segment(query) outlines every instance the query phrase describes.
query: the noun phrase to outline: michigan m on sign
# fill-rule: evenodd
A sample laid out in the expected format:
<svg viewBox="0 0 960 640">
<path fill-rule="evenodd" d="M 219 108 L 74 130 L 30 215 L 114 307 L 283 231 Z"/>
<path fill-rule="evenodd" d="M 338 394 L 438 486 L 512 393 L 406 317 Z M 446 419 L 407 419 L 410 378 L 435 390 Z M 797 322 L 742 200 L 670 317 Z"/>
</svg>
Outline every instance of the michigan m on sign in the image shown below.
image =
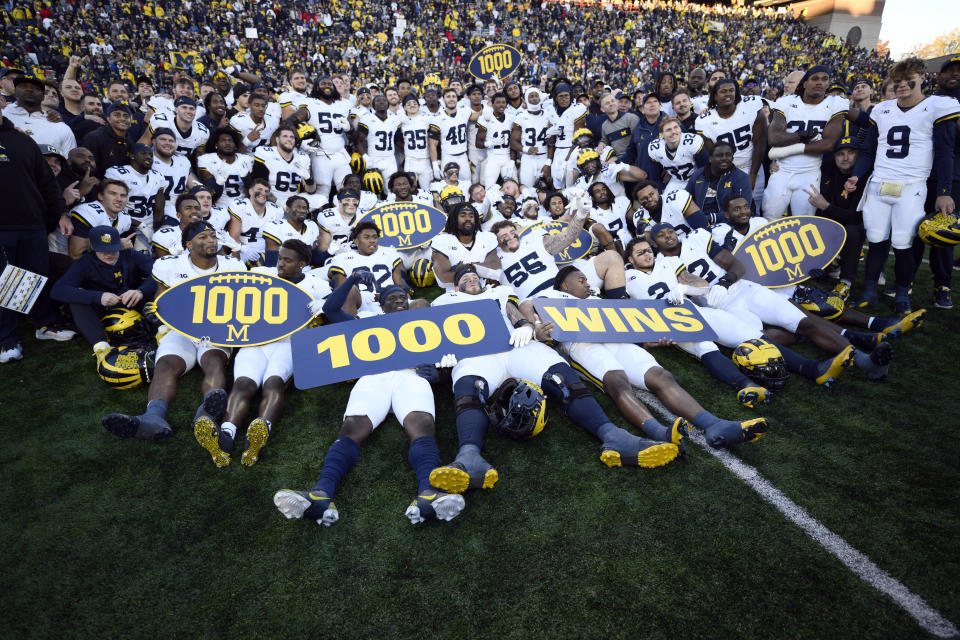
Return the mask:
<svg viewBox="0 0 960 640">
<path fill-rule="evenodd" d="M 799 283 L 809 278 L 809 273 L 815 269 L 822 269 L 829 265 L 839 253 L 845 243 L 846 231 L 842 225 L 830 219 L 818 216 L 792 216 L 773 221 L 757 229 L 743 240 L 732 253 L 747 267 L 743 278 L 771 288 L 779 288 Z"/>
<path fill-rule="evenodd" d="M 562 342 L 626 342 L 630 343 L 651 342 L 668 339 L 678 342 L 714 340 L 717 336 L 692 303 L 686 302 L 682 305 L 673 305 L 664 300 L 645 300 L 565 299 L 535 298 L 532 302 L 542 322 L 553 322 L 552 338 Z"/>
<path fill-rule="evenodd" d="M 373 221 L 381 232 L 380 245 L 400 250 L 413 249 L 429 243 L 435 236 L 442 232 L 448 219 L 445 213 L 433 207 L 418 203 L 396 202 L 378 206 L 365 214 L 356 221 Z"/>
</svg>

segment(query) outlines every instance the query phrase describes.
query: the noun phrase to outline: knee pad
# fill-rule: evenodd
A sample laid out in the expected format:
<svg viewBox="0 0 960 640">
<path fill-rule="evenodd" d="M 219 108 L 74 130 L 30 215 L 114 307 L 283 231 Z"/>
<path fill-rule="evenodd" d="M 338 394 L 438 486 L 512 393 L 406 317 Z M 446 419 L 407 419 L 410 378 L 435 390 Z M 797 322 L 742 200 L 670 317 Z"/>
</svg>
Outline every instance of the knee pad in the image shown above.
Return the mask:
<svg viewBox="0 0 960 640">
<path fill-rule="evenodd" d="M 576 399 L 590 395 L 589 389 L 574 369 L 568 363 L 558 363 L 549 368 L 542 378 L 541 385 L 545 392 L 554 398 L 560 400 L 564 411 Z"/>
<path fill-rule="evenodd" d="M 489 397 L 489 391 L 487 383 L 483 378 L 478 376 L 469 375 L 461 378 L 455 383 L 453 388 L 455 399 L 455 414 L 458 415 L 470 410 L 484 410 L 484 404 Z"/>
</svg>

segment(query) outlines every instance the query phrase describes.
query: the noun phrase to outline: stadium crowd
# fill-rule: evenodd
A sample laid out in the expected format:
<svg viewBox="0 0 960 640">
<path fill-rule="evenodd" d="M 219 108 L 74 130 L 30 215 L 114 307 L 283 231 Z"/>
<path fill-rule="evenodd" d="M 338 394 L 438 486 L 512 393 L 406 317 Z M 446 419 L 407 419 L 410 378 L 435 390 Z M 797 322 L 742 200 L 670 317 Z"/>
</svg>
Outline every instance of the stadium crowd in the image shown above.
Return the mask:
<svg viewBox="0 0 960 640">
<path fill-rule="evenodd" d="M 102 426 L 117 436 L 162 441 L 174 433 L 165 416 L 182 374 L 198 365 L 204 375 L 192 432 L 218 468 L 229 464 L 242 434 L 242 465 L 255 465 L 279 421 L 294 362 L 289 339 L 232 350 L 170 330 L 157 314 L 156 298 L 185 279 L 213 273 L 251 270 L 295 283 L 310 296 L 314 323 L 326 324 L 482 299 L 495 300 L 510 334 L 511 350 L 361 377 L 351 391 L 339 436 L 330 448 L 313 491 L 279 490 L 273 500 L 283 515 L 331 526 L 340 516 L 331 499 L 370 434 L 392 411 L 410 439 L 409 460 L 417 476 L 417 495 L 405 513 L 412 522 L 454 518 L 464 507 L 463 492 L 496 485 L 499 472 L 480 454 L 488 428 L 522 440 L 543 429 L 547 400 L 600 441 L 602 463 L 657 468 L 677 458 L 690 427 L 702 430 L 713 447 L 756 441 L 770 428 L 762 416 L 740 422 L 715 416 L 681 387 L 644 344 L 557 341 L 531 302 L 536 298 L 657 300 L 696 306 L 717 335 L 716 341 L 669 343 L 693 355 L 748 408 L 757 408 L 783 389 L 790 372 L 829 387 L 851 366 L 876 382 L 888 376 L 893 339 L 923 324 L 927 311 L 912 308 L 913 278 L 929 245 L 934 307 L 949 310 L 953 247 L 960 239 L 953 198 L 960 194 L 960 56 L 948 60 L 933 79 L 915 58 L 898 63 L 841 43 L 792 17 L 765 9 L 710 7 L 684 2 L 633 2 L 617 7 L 491 2 L 454 9 L 435 2 L 362 3 L 63 2 L 4 5 L 5 46 L 0 74 L 0 177 L 10 201 L 0 220 L 2 262 L 50 277 L 30 314 L 37 339 L 69 341 L 78 333 L 91 344 L 100 378 L 118 389 L 149 383 L 144 414 L 106 414 Z M 747 279 L 735 249 L 758 229 L 795 215 L 820 215 L 844 226 L 847 241 L 834 262 L 801 284 L 771 290 Z M 446 223 L 416 249 L 391 249 L 370 212 L 388 202 L 435 208 Z M 459 447 L 453 462 L 442 466 L 434 434 L 434 386 L 452 389 Z M 509 44 L 524 54 L 510 77 L 470 77 L 471 56 L 489 44 Z M 0 364 L 23 360 L 19 315 L 0 308 Z M 665 426 L 633 395 L 636 387 L 649 390 L 680 418 Z M 591 393 L 588 381 L 608 395 L 637 434 L 614 424 Z M 810 359 L 791 349 L 799 339 L 814 343 L 821 356 Z M 893 315 L 872 315 L 884 293 L 893 298 Z M 884 292 L 883 267 L 893 252 L 895 280 Z M 430 303 L 420 290 L 435 286 L 442 292 Z"/>
</svg>

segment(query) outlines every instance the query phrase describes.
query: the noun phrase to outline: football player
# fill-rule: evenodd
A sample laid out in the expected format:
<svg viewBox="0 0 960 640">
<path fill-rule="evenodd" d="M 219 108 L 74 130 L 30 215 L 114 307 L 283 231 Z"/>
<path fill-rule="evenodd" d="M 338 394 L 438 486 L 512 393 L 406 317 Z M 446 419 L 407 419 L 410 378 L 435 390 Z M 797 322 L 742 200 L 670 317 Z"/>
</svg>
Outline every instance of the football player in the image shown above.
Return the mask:
<svg viewBox="0 0 960 640">
<path fill-rule="evenodd" d="M 262 232 L 265 244 L 265 267 L 276 267 L 279 254 L 279 250 L 288 240 L 296 240 L 305 244 L 312 251 L 316 248 L 319 238 L 320 230 L 316 222 L 307 219 L 309 214 L 309 204 L 303 196 L 294 195 L 287 199 L 283 220 L 269 222 L 263 227 Z M 312 252 L 306 266 L 310 266 L 313 261 Z"/>
<path fill-rule="evenodd" d="M 648 175 L 646 171 L 635 166 L 615 161 L 602 165 L 598 152 L 588 149 L 580 152 L 577 159 L 577 165 L 581 175 L 572 188 L 568 188 L 564 193 L 569 193 L 570 189 L 586 191 L 590 185 L 599 182 L 606 184 L 615 196 L 625 196 L 623 182 L 645 180 Z"/>
<path fill-rule="evenodd" d="M 152 246 L 158 259 L 170 255 L 177 256 L 185 250 L 182 242 L 183 232 L 189 225 L 195 222 L 203 221 L 203 216 L 200 204 L 196 195 L 189 193 L 179 195 L 175 203 L 179 226 L 167 225 L 158 230 L 153 237 Z"/>
<path fill-rule="evenodd" d="M 279 125 L 279 117 L 268 113 L 268 99 L 264 94 L 255 92 L 249 98 L 247 112 L 238 113 L 230 118 L 230 128 L 235 131 L 241 136 L 244 150 L 251 152 L 262 145 L 267 145 Z"/>
<path fill-rule="evenodd" d="M 454 272 L 460 265 L 473 264 L 482 277 L 492 280 L 497 280 L 499 276 L 497 269 L 497 238 L 493 233 L 481 230 L 480 215 L 471 203 L 460 203 L 448 217 L 443 232 L 434 237 L 431 243 L 432 252 L 431 261 L 437 282 L 446 292 L 454 288 L 453 278 Z"/>
<path fill-rule="evenodd" d="M 752 189 L 749 176 L 734 165 L 735 146 L 723 139 L 714 143 L 709 155 L 708 165 L 694 171 L 684 189 L 693 196 L 694 203 L 704 212 L 711 224 L 720 223 L 724 218 L 724 212 L 721 203 L 725 202 L 734 194 L 748 196 L 753 208 Z"/>
<path fill-rule="evenodd" d="M 656 222 L 666 222 L 671 224 L 681 239 L 699 228 L 705 228 L 709 225 L 707 219 L 694 202 L 691 194 L 683 188 L 661 197 L 655 183 L 645 180 L 637 183 L 634 199 L 643 207 L 634 211 L 631 222 L 637 234 L 643 233 L 650 224 Z"/>
<path fill-rule="evenodd" d="M 912 246 L 918 224 L 923 219 L 928 177 L 933 173 L 936 180 L 935 210 L 949 215 L 954 212 L 955 202 L 951 195 L 954 169 L 954 146 L 960 114 L 960 104 L 955 98 L 937 95 L 924 97 L 922 85 L 926 70 L 922 60 L 909 58 L 900 62 L 891 70 L 890 78 L 896 91 L 896 101 L 889 100 L 876 105 L 869 115 L 869 125 L 877 140 L 876 160 L 861 205 L 869 248 L 866 256 L 864 299 L 871 304 L 877 301 L 878 279 L 891 245 L 895 256 L 896 289 L 894 303 L 898 314 L 910 312 L 909 291 L 916 269 Z M 852 111 L 851 116 L 860 116 L 859 111 Z"/>
<path fill-rule="evenodd" d="M 820 167 L 823 154 L 832 152 L 843 131 L 843 123 L 849 104 L 846 98 L 826 95 L 831 75 L 826 66 L 816 65 L 806 71 L 798 84 L 794 95 L 785 95 L 773 105 L 773 118 L 769 128 L 770 160 L 779 160 L 779 169 L 770 176 L 763 195 L 763 216 L 770 220 L 782 217 L 789 207 L 792 215 L 813 215 L 815 211 L 803 189 L 820 182 Z"/>
<path fill-rule="evenodd" d="M 442 208 L 441 198 L 444 191 L 447 187 L 455 187 L 459 190 L 461 195 L 468 193 L 471 186 L 469 182 L 460 178 L 461 167 L 459 163 L 455 162 L 449 162 L 443 166 L 443 179 L 430 183 L 430 190 L 434 195 L 436 204 L 434 205 Z"/>
<path fill-rule="evenodd" d="M 338 194 L 338 202 L 335 206 L 321 211 L 317 216 L 317 221 L 320 231 L 318 248 L 333 255 L 348 246 L 357 214 L 360 201 L 360 193 L 358 189 L 345 186 Z"/>
<path fill-rule="evenodd" d="M 514 292 L 507 286 L 485 288 L 473 265 L 464 265 L 456 270 L 454 289 L 434 300 L 434 306 L 486 299 L 495 300 L 511 334 L 510 343 L 513 348 L 507 352 L 463 359 L 454 366 L 452 373 L 459 447 L 457 456 L 452 463 L 434 470 L 430 475 L 431 483 L 446 491 L 460 493 L 470 488 L 493 488 L 500 475 L 480 454 L 490 422 L 482 403 L 510 377 L 538 385 L 551 397 L 560 402 L 564 413 L 576 424 L 602 441 L 601 461 L 611 467 L 627 465 L 651 468 L 664 465 L 676 458 L 679 452 L 677 444 L 671 441 L 657 442 L 633 435 L 612 423 L 574 370 L 555 352 L 540 342 L 553 326 L 549 323 L 535 323 L 519 310 Z"/>
<path fill-rule="evenodd" d="M 455 90 L 449 88 L 444 91 L 443 96 L 444 107 L 443 111 L 431 120 L 429 130 L 429 153 L 434 174 L 434 178 L 439 181 L 446 172 L 441 173 L 441 167 L 446 167 L 452 162 L 457 163 L 458 167 L 468 167 L 467 148 L 467 136 L 469 124 L 478 120 L 482 112 L 458 108 L 458 97 Z"/>
<path fill-rule="evenodd" d="M 735 166 L 750 177 L 751 188 L 756 185 L 758 174 L 762 166 L 767 144 L 767 120 L 762 111 L 763 103 L 759 96 L 741 95 L 739 84 L 734 79 L 721 79 L 716 82 L 710 90 L 708 106 L 709 110 L 697 118 L 696 131 L 707 140 L 707 150 L 710 151 L 716 142 L 727 141 L 735 150 L 733 161 Z"/>
<path fill-rule="evenodd" d="M 411 368 L 378 374 L 363 376 L 355 383 L 345 410 L 343 422 L 337 438 L 326 452 L 319 479 L 311 491 L 279 490 L 274 496 L 274 504 L 287 519 L 308 518 L 328 527 L 339 520 L 339 512 L 332 500 L 338 486 L 358 460 L 360 447 L 392 411 L 410 440 L 408 457 L 417 477 L 418 485 L 417 495 L 404 514 L 415 525 L 432 518 L 448 521 L 457 516 L 465 507 L 463 496 L 444 493 L 431 484 L 430 473 L 439 466 L 439 449 L 435 440 L 434 397 L 429 382 Z M 323 306 L 324 315 L 332 322 L 349 321 L 354 317 L 342 309 L 360 276 L 352 273 L 326 300 Z M 382 290 L 377 313 L 397 313 L 410 309 L 410 300 L 403 287 L 391 285 Z M 457 360 L 452 356 L 445 356 L 438 365 L 448 366 Z"/>
<path fill-rule="evenodd" d="M 510 143 L 510 138 L 513 127 L 513 120 L 505 112 L 507 102 L 506 97 L 503 93 L 497 93 L 491 98 L 492 112 L 479 119 L 477 123 L 477 129 L 476 144 L 478 148 L 486 150 L 486 158 L 480 182 L 486 187 L 497 183 L 500 178 L 517 178 L 516 166 L 511 156 Z"/>
<path fill-rule="evenodd" d="M 378 169 L 382 175 L 391 175 L 397 171 L 397 167 L 394 152 L 395 146 L 399 146 L 401 133 L 400 129 L 401 121 L 400 116 L 387 112 L 387 99 L 383 96 L 377 96 L 373 101 L 374 113 L 358 119 L 356 127 L 356 134 L 355 143 L 357 151 L 363 155 L 367 170 L 374 168 Z"/>
<path fill-rule="evenodd" d="M 708 161 L 708 154 L 703 137 L 694 133 L 684 133 L 680 122 L 677 118 L 669 117 L 662 120 L 660 126 L 661 137 L 649 142 L 647 154 L 653 164 L 653 170 L 650 174 L 653 181 L 659 181 L 664 172 L 669 175 L 669 181 L 662 190 L 665 196 L 684 187 L 695 170 L 706 165 Z"/>
<path fill-rule="evenodd" d="M 416 176 L 410 172 L 398 171 L 393 174 L 388 178 L 387 185 L 389 193 L 387 198 L 387 202 L 402 202 L 419 203 L 429 206 L 433 206 L 434 201 L 431 195 L 424 191 L 415 189 Z"/>
<path fill-rule="evenodd" d="M 265 241 L 261 232 L 268 224 L 284 220 L 284 210 L 277 204 L 269 201 L 270 185 L 265 178 L 253 178 L 248 188 L 248 198 L 238 198 L 228 209 L 231 219 L 227 229 L 233 240 L 241 245 L 239 256 L 244 263 L 251 265 L 258 264 L 264 257 L 266 249 Z"/>
<path fill-rule="evenodd" d="M 485 151 L 476 147 L 476 139 L 477 129 L 476 120 L 469 122 L 467 135 L 468 147 L 468 156 L 470 171 L 470 178 L 474 183 L 478 183 L 481 177 L 482 166 L 486 156 Z M 467 89 L 465 98 L 459 102 L 461 109 L 468 109 L 479 117 L 481 116 L 484 108 L 484 95 L 481 86 L 477 84 L 472 84 Z"/>
<path fill-rule="evenodd" d="M 768 425 L 764 417 L 741 422 L 720 419 L 707 411 L 678 384 L 670 372 L 662 368 L 648 352 L 634 343 L 560 342 L 560 350 L 569 357 L 574 366 L 611 397 L 624 417 L 651 438 L 679 443 L 685 431 L 683 422 L 688 421 L 704 431 L 708 443 L 714 447 L 724 447 L 743 442 L 752 442 L 766 433 Z M 559 270 L 552 289 L 545 290 L 537 296 L 560 299 L 600 299 L 592 294 L 586 276 L 574 266 L 568 265 Z M 633 386 L 650 391 L 663 401 L 668 409 L 683 419 L 675 421 L 670 430 L 665 429 L 636 398 Z"/>
<path fill-rule="evenodd" d="M 250 179 L 263 178 L 270 184 L 273 198 L 284 200 L 288 197 L 302 191 L 313 194 L 318 188 L 311 175 L 310 157 L 297 149 L 298 137 L 295 129 L 286 125 L 282 125 L 276 129 L 276 146 L 260 146 L 254 152 L 254 164 L 250 174 Z"/>
<path fill-rule="evenodd" d="M 161 174 L 153 169 L 154 153 L 151 147 L 137 143 L 133 147 L 130 164 L 123 166 L 113 166 L 106 169 L 104 178 L 123 181 L 129 188 L 126 211 L 137 223 L 137 238 L 135 249 L 148 252 L 154 228 L 162 224 L 165 205 L 165 194 L 166 182 Z"/>
<path fill-rule="evenodd" d="M 234 382 L 228 397 L 222 424 L 218 425 L 211 415 L 199 415 L 193 424 L 195 438 L 210 454 L 215 465 L 221 468 L 229 464 L 237 435 L 237 426 L 247 418 L 254 396 L 260 389 L 261 398 L 256 416 L 247 427 L 245 444 L 241 459 L 242 465 L 251 466 L 257 462 L 260 453 L 273 433 L 284 404 L 285 387 L 293 373 L 293 365 L 290 338 L 286 338 L 258 346 L 243 347 L 237 350 L 233 368 Z M 320 278 L 306 276 L 302 271 L 310 264 L 311 252 L 309 246 L 296 239 L 288 239 L 278 249 L 274 266 L 255 267 L 253 271 L 278 277 L 298 285 L 312 297 L 311 311 L 317 308 L 331 291 L 328 283 Z"/>
<path fill-rule="evenodd" d="M 170 129 L 160 128 L 153 132 L 153 145 L 154 161 L 152 166 L 166 182 L 166 187 L 164 191 L 164 219 L 176 220 L 175 202 L 177 197 L 199 183 L 191 169 L 190 161 L 184 156 L 176 154 L 176 137 Z M 154 229 L 158 228 L 163 222 L 158 225 L 154 225 Z"/>
<path fill-rule="evenodd" d="M 596 238 L 601 249 L 614 249 L 616 241 L 620 243 L 619 251 L 631 238 L 627 223 L 626 214 L 630 202 L 624 195 L 616 199 L 611 190 L 603 183 L 593 183 L 588 190 L 591 201 L 590 220 L 586 226 L 592 235 Z M 563 219 L 562 211 L 560 216 L 554 219 Z M 551 218 L 555 211 L 551 210 Z"/>
<path fill-rule="evenodd" d="M 125 212 L 129 188 L 125 182 L 104 178 L 98 185 L 97 201 L 79 204 L 71 211 L 70 216 L 73 226 L 73 232 L 69 239 L 68 249 L 71 257 L 76 260 L 89 248 L 89 232 L 91 228 L 103 225 L 115 228 L 121 236 L 124 250 L 133 248 L 133 219 Z"/>
<path fill-rule="evenodd" d="M 229 206 L 233 200 L 244 195 L 244 183 L 252 170 L 254 161 L 253 156 L 239 152 L 241 141 L 240 133 L 230 128 L 223 127 L 214 131 L 205 147 L 206 152 L 197 158 L 198 176 L 203 183 L 212 189 L 217 206 Z"/>
<path fill-rule="evenodd" d="M 401 130 L 403 138 L 404 171 L 411 172 L 415 174 L 420 185 L 427 188 L 433 180 L 433 174 L 428 147 L 428 133 L 430 120 L 419 112 L 419 103 L 416 97 L 408 94 L 403 100 L 403 109 L 406 117 L 401 119 Z"/>
<path fill-rule="evenodd" d="M 351 174 L 350 157 L 345 148 L 345 134 L 352 129 L 348 118 L 349 104 L 340 99 L 330 76 L 324 76 L 319 79 L 314 87 L 315 97 L 300 102 L 295 113 L 283 121 L 295 127 L 298 122 L 309 122 L 320 136 L 315 152 L 311 152 L 312 174 L 316 184 L 316 192 L 321 202 L 328 202 L 332 185 L 341 184 L 346 175 Z"/>
<path fill-rule="evenodd" d="M 204 374 L 201 390 L 203 402 L 198 409 L 194 419 L 204 414 L 218 421 L 226 407 L 227 394 L 225 388 L 227 382 L 226 365 L 231 353 L 229 348 L 211 346 L 201 341 L 195 341 L 175 331 L 159 332 L 154 373 L 148 392 L 148 403 L 145 413 L 137 416 L 122 414 L 109 414 L 103 417 L 102 423 L 105 428 L 119 437 L 161 441 L 167 439 L 173 432 L 166 419 L 166 412 L 176 393 L 177 379 L 199 362 Z M 243 264 L 232 257 L 218 256 L 217 232 L 206 222 L 194 222 L 183 231 L 183 243 L 187 251 L 178 256 L 168 256 L 155 261 L 153 268 L 153 277 L 158 283 L 157 295 L 190 278 L 211 273 L 230 271 L 245 271 Z"/>
<path fill-rule="evenodd" d="M 571 86 L 563 81 L 554 86 L 553 95 L 553 105 L 556 116 L 555 124 L 548 130 L 547 153 L 551 166 L 551 171 L 555 189 L 562 189 L 569 185 L 566 181 L 565 168 L 568 152 L 573 143 L 574 132 L 585 127 L 587 112 L 587 108 L 580 104 L 571 104 Z"/>
<path fill-rule="evenodd" d="M 510 148 L 520 155 L 519 181 L 524 185 L 533 186 L 539 177 L 544 176 L 549 178 L 549 160 L 547 156 L 547 131 L 550 126 L 550 114 L 543 108 L 541 92 L 537 87 L 530 87 L 525 91 L 526 109 L 520 111 L 513 119 L 513 127 L 510 134 Z"/>
<path fill-rule="evenodd" d="M 360 289 L 365 295 L 365 301 L 372 301 L 373 294 L 381 292 L 384 288 L 393 284 L 405 287 L 402 269 L 402 257 L 394 248 L 379 246 L 380 230 L 372 220 L 365 220 L 358 223 L 352 230 L 349 239 L 355 243 L 357 251 L 340 251 L 331 259 L 328 274 L 332 285 L 335 289 L 346 279 L 347 273 L 351 273 L 357 269 L 365 269 L 371 271 L 374 276 L 372 283 L 365 281 Z M 365 304 L 365 311 L 372 307 Z"/>
<path fill-rule="evenodd" d="M 281 119 L 285 120 L 291 116 L 296 110 L 300 104 L 304 103 L 309 99 L 308 92 L 308 83 L 306 74 L 302 68 L 293 67 L 287 73 L 287 79 L 289 86 L 289 90 L 280 94 L 278 101 L 281 108 Z"/>
<path fill-rule="evenodd" d="M 163 129 L 171 132 L 175 139 L 176 155 L 192 157 L 196 149 L 205 144 L 209 138 L 210 132 L 206 126 L 195 121 L 197 106 L 196 102 L 192 97 L 180 96 L 174 100 L 174 116 L 158 111 L 150 118 L 148 127 L 139 141 L 144 144 L 150 144 L 152 138 L 157 135 L 157 131 Z"/>
</svg>

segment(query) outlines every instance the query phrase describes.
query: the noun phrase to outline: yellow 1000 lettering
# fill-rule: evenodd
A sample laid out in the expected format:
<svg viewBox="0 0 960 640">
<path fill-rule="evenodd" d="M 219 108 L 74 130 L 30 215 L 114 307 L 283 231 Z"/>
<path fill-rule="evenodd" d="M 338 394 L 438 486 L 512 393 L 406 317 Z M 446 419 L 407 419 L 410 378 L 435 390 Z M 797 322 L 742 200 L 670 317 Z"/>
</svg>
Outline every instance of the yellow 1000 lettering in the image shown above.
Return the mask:
<svg viewBox="0 0 960 640">
<path fill-rule="evenodd" d="M 270 287 L 264 291 L 252 286 L 244 286 L 235 291 L 230 287 L 222 285 L 210 287 L 203 285 L 189 287 L 194 296 L 192 322 L 197 325 L 206 322 L 214 324 L 226 324 L 232 322 L 243 324 L 254 324 L 262 319 L 271 324 L 282 324 L 287 318 L 288 293 L 285 289 L 278 287 Z"/>
<path fill-rule="evenodd" d="M 372 214 L 371 218 L 385 236 L 392 237 L 400 235 L 409 235 L 415 232 L 427 233 L 431 231 L 431 224 L 428 212 L 424 209 L 418 209 L 414 212 L 407 210 L 402 211 L 398 214 L 390 211 Z"/>
<path fill-rule="evenodd" d="M 512 66 L 512 52 L 508 49 L 505 50 L 484 54 L 478 57 L 480 64 L 482 74 L 493 73 L 499 74 L 501 70 Z"/>
<path fill-rule="evenodd" d="M 485 337 L 485 328 L 480 318 L 472 314 L 455 314 L 445 319 L 441 328 L 436 322 L 424 319 L 412 320 L 405 323 L 395 332 L 384 327 L 374 327 L 362 330 L 354 334 L 348 345 L 347 337 L 344 333 L 328 337 L 316 345 L 318 356 L 329 351 L 332 369 L 349 366 L 351 362 L 351 353 L 358 360 L 370 362 L 386 359 L 397 351 L 397 347 L 409 353 L 420 353 L 432 351 L 440 346 L 444 338 L 457 345 L 467 345 L 479 343 Z"/>
<path fill-rule="evenodd" d="M 791 231 L 786 231 L 775 237 L 766 238 L 755 245 L 745 247 L 744 252 L 752 258 L 759 276 L 782 269 L 787 262 L 794 265 L 801 262 L 807 256 L 816 256 L 822 254 L 825 250 L 825 245 L 817 227 L 812 224 L 804 224 L 797 232 Z"/>
</svg>

